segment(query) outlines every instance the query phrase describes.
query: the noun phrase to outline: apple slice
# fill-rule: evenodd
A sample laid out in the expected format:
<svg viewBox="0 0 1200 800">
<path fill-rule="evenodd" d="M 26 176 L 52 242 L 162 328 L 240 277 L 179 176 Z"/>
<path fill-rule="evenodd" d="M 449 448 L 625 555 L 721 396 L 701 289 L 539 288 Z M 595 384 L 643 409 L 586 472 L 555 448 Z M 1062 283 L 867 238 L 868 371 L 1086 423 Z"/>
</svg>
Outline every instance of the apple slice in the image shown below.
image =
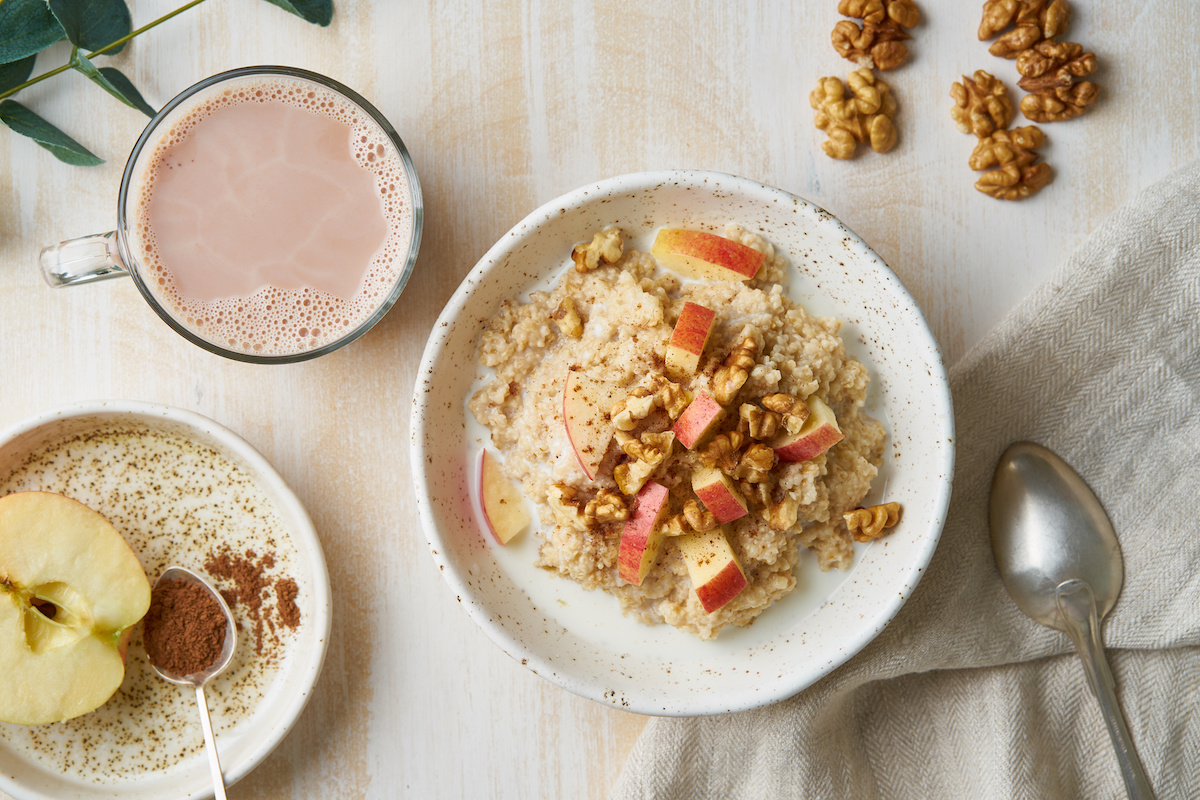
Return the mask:
<svg viewBox="0 0 1200 800">
<path fill-rule="evenodd" d="M 772 445 L 778 458 L 783 461 L 799 462 L 811 459 L 825 452 L 843 438 L 834 413 L 825 402 L 815 396 L 811 396 L 806 401 L 810 414 L 798 432 L 794 434 L 784 434 L 773 441 Z"/>
<path fill-rule="evenodd" d="M 739 594 L 747 586 L 747 580 L 723 531 L 719 527 L 712 530 L 685 535 L 676 539 L 687 568 L 694 589 L 706 613 L 712 613 L 726 604 Z"/>
<path fill-rule="evenodd" d="M 492 455 L 486 448 L 481 453 L 479 476 L 479 492 L 484 517 L 490 531 L 501 545 L 506 544 L 529 524 L 530 517 L 522 494 L 504 473 L 497 457 Z"/>
<path fill-rule="evenodd" d="M 700 467 L 692 472 L 692 488 L 697 497 L 712 514 L 720 524 L 731 522 L 747 514 L 748 508 L 740 492 L 733 484 L 730 478 L 719 469 L 706 467 Z"/>
<path fill-rule="evenodd" d="M 709 433 L 724 414 L 724 408 L 705 392 L 699 389 L 691 402 L 684 410 L 671 429 L 682 444 L 690 450 Z"/>
<path fill-rule="evenodd" d="M 668 488 L 656 482 L 648 481 L 635 497 L 633 512 L 622 530 L 618 556 L 618 573 L 623 580 L 634 585 L 640 585 L 657 559 L 663 538 L 659 523 L 668 506 Z"/>
<path fill-rule="evenodd" d="M 150 603 L 151 587 L 137 558 L 122 537 L 104 517 L 76 501 L 58 494 L 31 491 L 11 494 L 0 499 L 0 677 L 0 720 L 22 724 L 40 724 L 66 720 L 95 710 L 112 696 L 124 679 L 124 659 L 132 627 L 145 615 Z"/>
<path fill-rule="evenodd" d="M 592 378 L 573 366 L 568 372 L 563 393 L 563 419 L 567 435 L 581 469 L 589 481 L 594 480 L 600 464 L 603 460 L 614 432 L 610 417 L 610 411 L 614 403 L 615 388 L 613 384 Z"/>
<path fill-rule="evenodd" d="M 685 378 L 695 373 L 715 319 L 715 311 L 699 304 L 686 301 L 678 318 L 667 346 L 665 356 L 667 375 L 678 378 Z"/>
<path fill-rule="evenodd" d="M 650 251 L 662 265 L 685 277 L 704 280 L 725 280 L 744 281 L 755 277 L 766 257 L 763 253 L 733 240 L 708 232 L 666 228 L 659 231 Z"/>
</svg>

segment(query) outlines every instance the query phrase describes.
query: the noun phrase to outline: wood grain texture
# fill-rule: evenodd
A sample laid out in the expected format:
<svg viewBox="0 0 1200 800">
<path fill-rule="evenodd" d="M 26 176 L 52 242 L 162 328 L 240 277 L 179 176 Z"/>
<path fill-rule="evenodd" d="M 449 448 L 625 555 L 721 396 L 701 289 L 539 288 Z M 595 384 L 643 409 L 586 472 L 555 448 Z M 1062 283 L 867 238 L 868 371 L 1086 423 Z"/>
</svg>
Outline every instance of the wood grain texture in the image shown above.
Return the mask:
<svg viewBox="0 0 1200 800">
<path fill-rule="evenodd" d="M 29 141 L 0 132 L 0 426 L 73 400 L 120 398 L 168 403 L 208 415 L 245 436 L 277 467 L 310 511 L 327 553 L 335 596 L 333 641 L 322 678 L 295 730 L 263 765 L 229 793 L 234 798 L 604 797 L 644 721 L 562 692 L 503 655 L 464 614 L 434 568 L 418 526 L 407 458 L 410 398 L 423 344 L 438 312 L 481 254 L 525 213 L 565 191 L 619 173 L 675 166 L 732 172 L 795 192 L 835 213 L 877 250 L 916 296 L 951 364 L 1060 263 L 1110 213 L 1142 187 L 1200 155 L 1200 63 L 1177 35 L 1200 27 L 1200 7 L 1192 0 L 1075 0 L 1070 36 L 1098 53 L 1102 98 L 1087 116 L 1069 123 L 1045 126 L 1055 181 L 1025 203 L 1003 204 L 976 193 L 966 160 L 974 143 L 949 120 L 949 85 L 962 74 L 988 68 L 1015 89 L 1016 71 L 976 40 L 979 3 L 924 0 L 909 64 L 888 76 L 899 103 L 900 142 L 894 153 L 835 163 L 822 154 L 807 97 L 818 76 L 850 71 L 829 45 L 836 0 L 479 3 L 474 0 L 339 2 L 330 28 L 313 27 L 261 1 L 212 0 L 155 29 L 114 59 L 156 107 L 203 76 L 248 63 L 283 63 L 321 71 L 361 91 L 392 121 L 412 153 L 424 192 L 426 219 L 421 256 L 406 292 L 384 322 L 357 343 L 314 362 L 281 367 L 244 366 L 207 354 L 168 331 L 126 280 L 54 292 L 43 286 L 35 267 L 38 250 L 48 243 L 113 227 L 120 169 L 146 119 L 70 73 L 42 83 L 19 98 L 109 161 L 91 170 L 63 165 Z M 168 0 L 130 2 L 138 25 L 173 8 Z M 60 45 L 39 58 L 39 72 L 67 58 Z"/>
</svg>

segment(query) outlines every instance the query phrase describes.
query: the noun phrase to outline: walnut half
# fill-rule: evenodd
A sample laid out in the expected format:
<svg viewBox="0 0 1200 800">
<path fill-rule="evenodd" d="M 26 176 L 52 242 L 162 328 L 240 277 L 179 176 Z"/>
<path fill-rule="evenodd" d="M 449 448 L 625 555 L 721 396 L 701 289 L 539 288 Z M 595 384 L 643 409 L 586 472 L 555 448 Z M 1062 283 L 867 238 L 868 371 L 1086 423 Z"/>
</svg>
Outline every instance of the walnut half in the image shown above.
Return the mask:
<svg viewBox="0 0 1200 800">
<path fill-rule="evenodd" d="M 977 70 L 972 77 L 963 76 L 961 83 L 957 82 L 952 85 L 951 96 L 955 102 L 950 114 L 961 130 L 981 138 L 1008 127 L 1014 111 L 1004 84 L 985 70 Z"/>
<path fill-rule="evenodd" d="M 590 243 L 580 244 L 574 247 L 571 256 L 578 272 L 586 272 L 596 269 L 601 263 L 608 264 L 616 263 L 621 257 L 623 253 L 623 242 L 621 229 L 616 228 L 610 228 L 596 233 Z"/>
<path fill-rule="evenodd" d="M 875 76 L 870 69 L 861 68 L 851 72 L 845 86 L 837 77 L 822 77 L 810 95 L 810 104 L 815 110 L 815 126 L 827 134 L 828 140 L 822 144 L 823 151 L 833 159 L 853 159 L 858 143 L 868 143 L 875 152 L 886 153 L 895 146 L 898 136 L 892 121 L 898 108 L 887 84 Z"/>
<path fill-rule="evenodd" d="M 1008 130 L 995 131 L 991 136 L 980 139 L 969 160 L 971 168 L 977 170 L 989 170 L 974 184 L 977 190 L 995 198 L 1007 200 L 1017 200 L 1027 198 L 1048 184 L 1053 174 L 1048 164 L 1038 162 L 1034 150 L 1042 146 L 1044 139 L 1042 132 L 1035 126 L 1026 126 Z"/>
<path fill-rule="evenodd" d="M 900 518 L 901 508 L 897 501 L 858 509 L 842 514 L 845 522 L 855 541 L 862 542 L 869 541 L 882 535 L 883 531 L 896 525 Z"/>
</svg>

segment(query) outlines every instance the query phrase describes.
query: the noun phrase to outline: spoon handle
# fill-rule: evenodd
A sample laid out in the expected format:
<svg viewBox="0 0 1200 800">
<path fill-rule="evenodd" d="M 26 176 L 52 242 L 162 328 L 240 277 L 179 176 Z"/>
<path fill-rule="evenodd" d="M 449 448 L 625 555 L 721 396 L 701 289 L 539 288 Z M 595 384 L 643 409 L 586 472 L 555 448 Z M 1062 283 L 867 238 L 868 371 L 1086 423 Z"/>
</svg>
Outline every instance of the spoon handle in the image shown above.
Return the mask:
<svg viewBox="0 0 1200 800">
<path fill-rule="evenodd" d="M 219 760 L 209 713 L 204 692 L 203 686 L 199 684 L 196 688 L 196 695 L 199 708 L 202 728 L 208 754 L 214 789 L 214 800 L 227 800 L 223 776 Z"/>
<path fill-rule="evenodd" d="M 1094 597 L 1090 586 L 1082 580 L 1068 580 L 1056 588 L 1056 602 L 1060 613 L 1066 624 L 1066 628 L 1078 651 L 1091 689 L 1097 699 L 1114 747 L 1129 797 L 1133 800 L 1155 800 L 1155 796 L 1133 744 L 1127 725 L 1115 694 L 1115 683 L 1105 655 Z"/>
</svg>

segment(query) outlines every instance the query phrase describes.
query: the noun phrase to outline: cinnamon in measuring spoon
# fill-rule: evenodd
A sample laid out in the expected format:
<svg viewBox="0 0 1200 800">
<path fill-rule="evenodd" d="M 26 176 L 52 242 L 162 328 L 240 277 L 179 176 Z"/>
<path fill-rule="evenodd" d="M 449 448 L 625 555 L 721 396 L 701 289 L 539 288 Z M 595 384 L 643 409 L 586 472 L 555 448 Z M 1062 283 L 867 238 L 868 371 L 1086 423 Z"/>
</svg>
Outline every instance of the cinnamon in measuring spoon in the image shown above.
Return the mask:
<svg viewBox="0 0 1200 800">
<path fill-rule="evenodd" d="M 152 593 L 151 603 L 143 622 L 143 636 L 145 649 L 151 664 L 174 675 L 185 676 L 201 672 L 215 663 L 221 654 L 224 645 L 226 632 L 226 619 L 216 599 L 202 586 L 186 580 L 172 579 L 158 582 Z"/>
</svg>

